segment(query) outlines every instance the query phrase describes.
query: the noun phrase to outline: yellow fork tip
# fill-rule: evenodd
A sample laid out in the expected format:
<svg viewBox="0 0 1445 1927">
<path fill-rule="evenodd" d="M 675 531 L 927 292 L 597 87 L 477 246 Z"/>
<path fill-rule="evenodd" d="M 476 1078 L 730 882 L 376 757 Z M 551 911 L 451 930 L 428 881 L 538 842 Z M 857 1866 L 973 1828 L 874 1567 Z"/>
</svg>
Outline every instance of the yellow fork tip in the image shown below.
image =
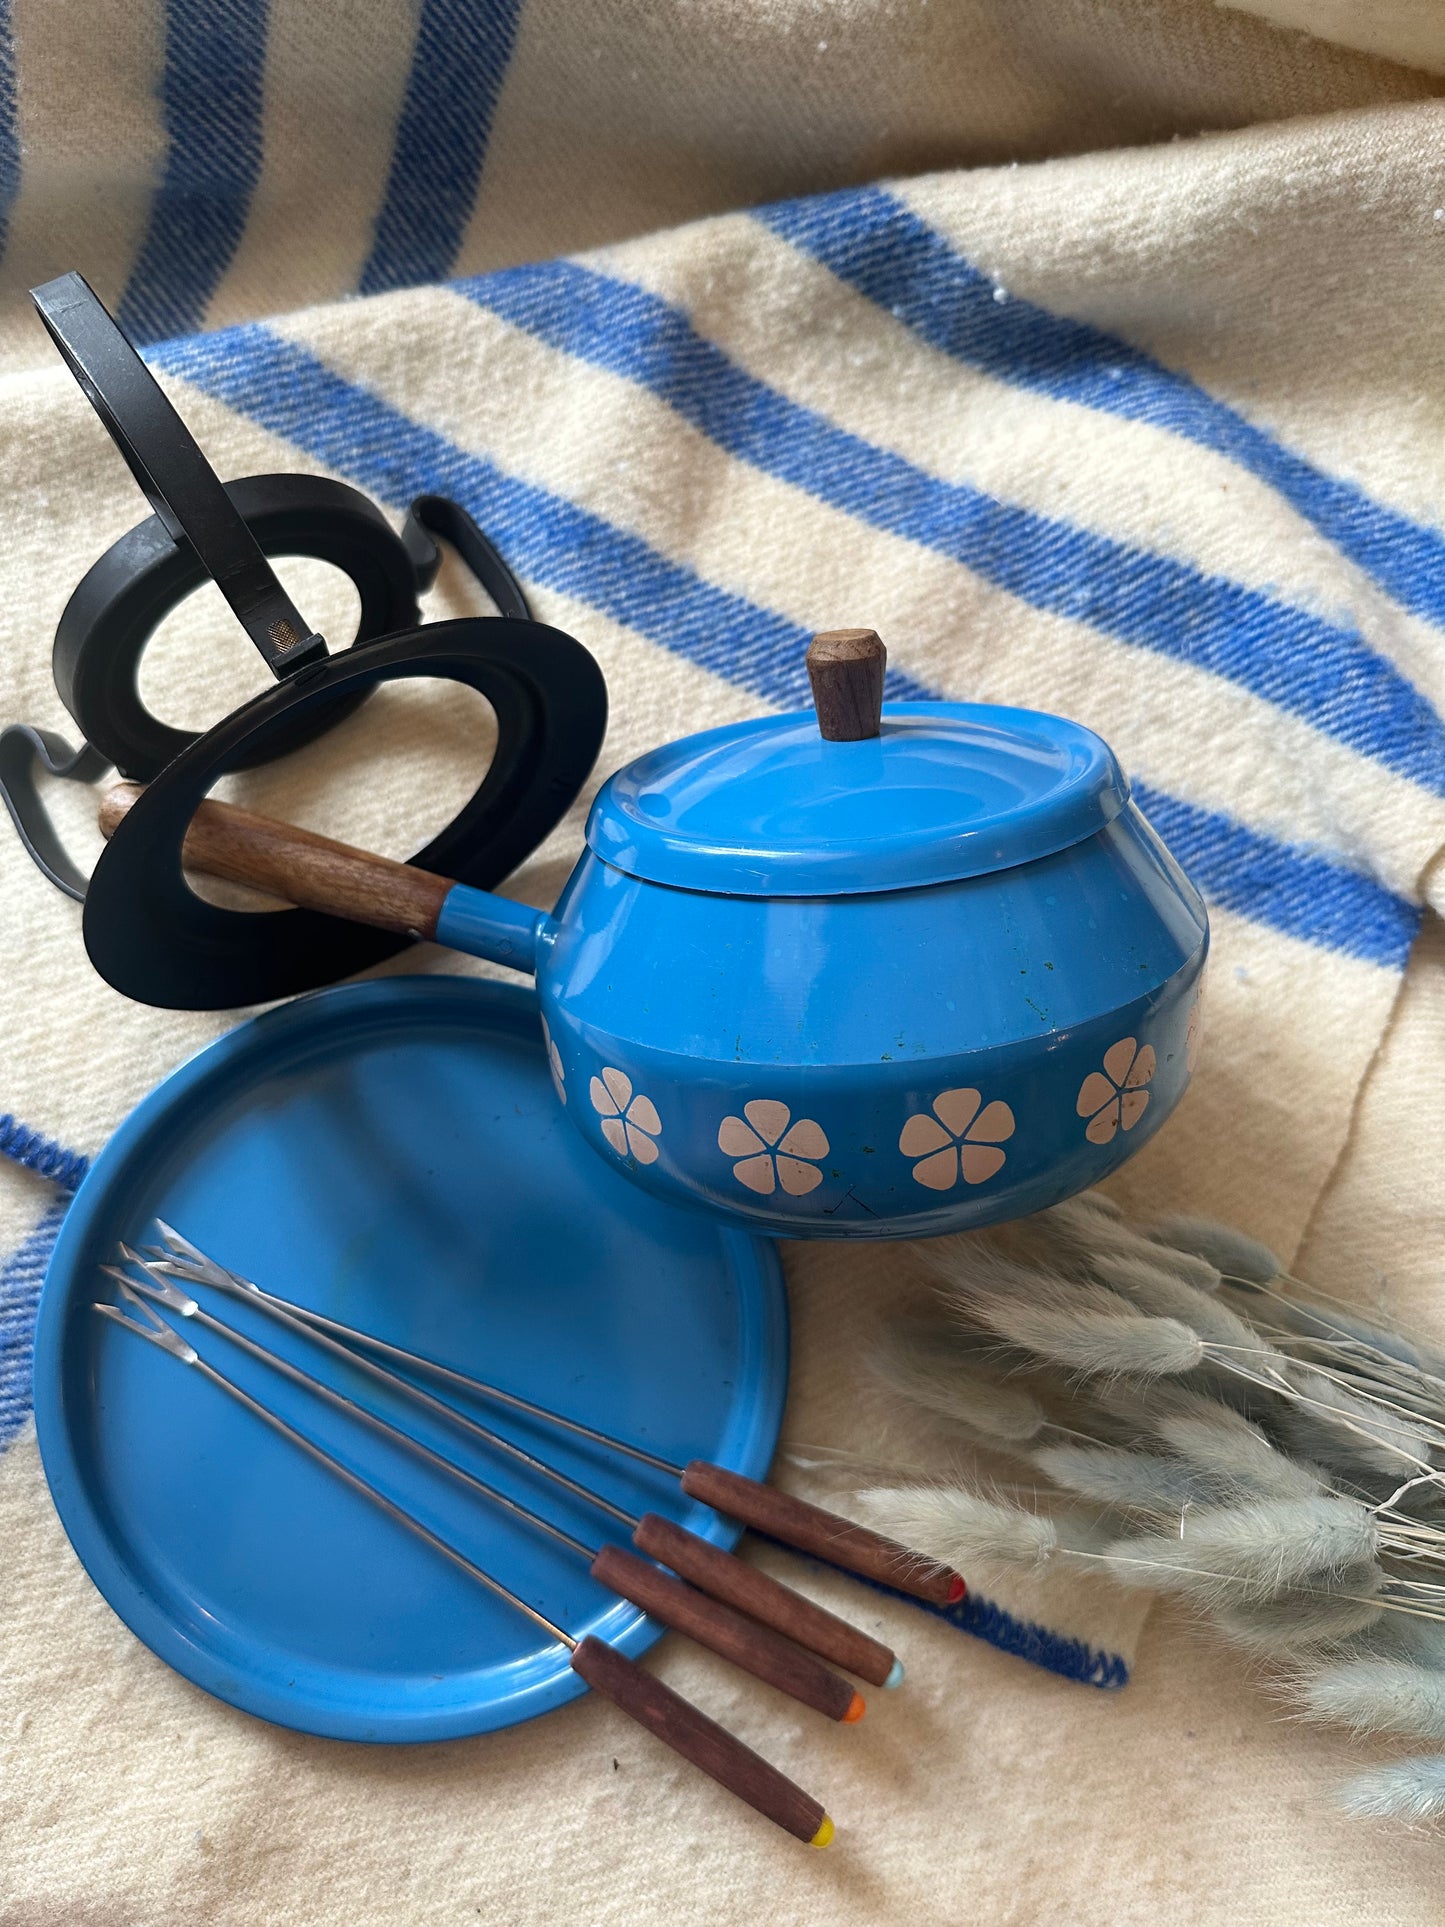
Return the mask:
<svg viewBox="0 0 1445 1927">
<path fill-rule="evenodd" d="M 831 1817 L 825 1814 L 817 1831 L 808 1844 L 814 1848 L 821 1849 L 825 1848 L 833 1841 L 835 1834 L 835 1828 Z"/>
<path fill-rule="evenodd" d="M 848 1707 L 842 1716 L 842 1723 L 852 1724 L 862 1720 L 866 1711 L 866 1703 L 862 1695 L 855 1691 Z"/>
</svg>

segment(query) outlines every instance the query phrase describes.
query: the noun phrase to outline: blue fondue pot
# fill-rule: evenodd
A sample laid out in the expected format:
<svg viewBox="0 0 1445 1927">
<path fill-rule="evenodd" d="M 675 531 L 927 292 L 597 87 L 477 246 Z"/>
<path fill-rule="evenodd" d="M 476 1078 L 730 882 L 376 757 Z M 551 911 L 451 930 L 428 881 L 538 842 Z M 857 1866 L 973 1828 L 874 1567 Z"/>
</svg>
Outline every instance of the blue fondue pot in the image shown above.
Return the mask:
<svg viewBox="0 0 1445 1927">
<path fill-rule="evenodd" d="M 878 703 L 884 652 L 868 631 L 817 638 L 809 655 L 818 708 L 706 731 L 643 756 L 607 781 L 589 814 L 585 852 L 551 916 L 457 885 L 442 903 L 437 940 L 536 974 L 553 1079 L 568 1115 L 596 1150 L 648 1190 L 787 1237 L 914 1237 L 958 1231 L 1038 1210 L 1104 1178 L 1159 1129 L 1182 1095 L 1194 1063 L 1209 926 L 1201 898 L 1133 803 L 1115 756 L 1091 730 L 1044 713 L 968 703 Z"/>
</svg>

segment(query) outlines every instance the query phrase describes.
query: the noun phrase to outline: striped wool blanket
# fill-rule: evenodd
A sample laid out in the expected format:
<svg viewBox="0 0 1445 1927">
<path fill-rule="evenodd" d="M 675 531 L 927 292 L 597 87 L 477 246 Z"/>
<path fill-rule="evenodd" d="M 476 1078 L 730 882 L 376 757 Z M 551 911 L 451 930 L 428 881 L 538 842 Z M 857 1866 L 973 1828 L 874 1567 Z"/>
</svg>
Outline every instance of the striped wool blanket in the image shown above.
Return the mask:
<svg viewBox="0 0 1445 1927">
<path fill-rule="evenodd" d="M 1022 703 L 1078 717 L 1113 743 L 1147 812 L 1208 896 L 1214 928 L 1206 1051 L 1190 1098 L 1113 1187 L 1128 1207 L 1222 1214 L 1306 1262 L 1321 1280 L 1436 1319 L 1445 947 L 1430 907 L 1445 830 L 1441 116 L 1431 77 L 1187 0 L 1030 14 L 1006 29 L 983 7 L 788 4 L 660 9 L 296 0 L 49 5 L 14 3 L 0 31 L 0 447 L 0 718 L 69 728 L 50 679 L 48 642 L 73 584 L 143 509 L 131 479 L 25 309 L 26 285 L 76 266 L 114 303 L 223 476 L 298 469 L 351 481 L 397 518 L 427 490 L 463 501 L 522 575 L 538 615 L 583 638 L 605 667 L 614 713 L 597 775 L 672 735 L 806 700 L 802 649 L 814 629 L 867 624 L 890 646 L 889 693 Z M 973 1602 L 959 1630 L 880 1596 L 873 1620 L 909 1656 L 910 1690 L 854 1735 L 819 1735 L 697 1656 L 661 1647 L 658 1669 L 829 1796 L 844 1848 L 810 1859 L 732 1813 L 588 1701 L 518 1731 L 445 1747 L 367 1751 L 281 1733 L 207 1699 L 140 1648 L 88 1586 L 49 1508 L 29 1416 L 30 1331 L 47 1255 L 87 1160 L 148 1088 L 235 1018 L 127 1005 L 88 969 L 75 906 L 47 888 L 9 836 L 0 839 L 0 1679 L 0 1927 L 95 1923 L 755 1920 L 1215 1921 L 1428 1920 L 1439 1872 L 1429 1845 L 1340 1830 L 1326 1806 L 1337 1765 L 1318 1736 L 1284 1726 L 1235 1658 L 1089 1587 Z M 232 783 L 236 796 L 401 855 L 468 795 L 489 747 L 489 718 L 436 688 L 388 691 L 310 752 Z M 900 1434 L 859 1368 L 881 1320 L 919 1281 L 907 1250 L 810 1245 L 787 1254 L 795 1339 L 792 1442 L 896 1453 Z M 198 727 L 262 684 L 265 671 L 210 592 L 167 624 L 144 669 L 161 714 Z M 577 853 L 588 794 L 507 888 L 548 905 Z M 300 607 L 334 639 L 355 619 L 352 592 L 320 563 L 284 565 Z M 92 797 L 58 790 L 54 805 L 77 848 L 98 849 Z M 481 607 L 465 571 L 444 567 L 427 618 Z M 819 1574 L 818 1595 L 846 1608 L 857 1594 Z M 467 969 L 432 951 L 392 968 Z"/>
</svg>

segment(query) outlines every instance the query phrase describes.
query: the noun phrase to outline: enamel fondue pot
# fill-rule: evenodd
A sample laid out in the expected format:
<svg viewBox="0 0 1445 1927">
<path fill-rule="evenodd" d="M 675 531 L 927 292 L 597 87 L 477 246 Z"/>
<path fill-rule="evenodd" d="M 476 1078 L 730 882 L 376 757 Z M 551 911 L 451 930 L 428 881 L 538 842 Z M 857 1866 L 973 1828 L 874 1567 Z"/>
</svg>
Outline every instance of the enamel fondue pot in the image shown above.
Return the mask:
<svg viewBox="0 0 1445 1927">
<path fill-rule="evenodd" d="M 1104 1177 L 1164 1121 L 1188 1082 L 1208 924 L 1199 897 L 1132 803 L 1115 757 L 1089 730 L 1048 715 L 970 704 L 879 704 L 884 656 L 875 637 L 847 635 L 815 643 L 810 657 L 819 709 L 716 729 L 652 752 L 610 778 L 591 811 L 585 853 L 552 916 L 536 923 L 536 967 L 556 1083 L 577 1126 L 649 1188 L 722 1209 L 774 1234 L 794 1236 L 911 1236 L 959 1230 L 1041 1208 Z M 442 941 L 462 936 L 443 912 Z"/>
<path fill-rule="evenodd" d="M 598 1152 L 651 1192 L 787 1237 L 908 1237 L 957 1231 L 1038 1210 L 1104 1178 L 1155 1132 L 1181 1098 L 1193 1066 L 1209 927 L 1200 897 L 1136 807 L 1112 751 L 1090 730 L 1048 714 L 969 703 L 881 703 L 885 651 L 871 631 L 820 635 L 808 652 L 816 709 L 709 730 L 641 756 L 605 783 L 588 817 L 585 851 L 552 914 L 269 824 L 271 868 L 235 857 L 261 820 L 205 804 L 186 842 L 187 862 L 258 882 L 309 906 L 386 923 L 382 900 L 400 872 L 392 925 L 536 976 L 553 1079 L 567 1115 Z M 231 859 L 198 848 L 207 814 L 230 823 Z M 350 889 L 345 864 L 365 870 Z"/>
</svg>

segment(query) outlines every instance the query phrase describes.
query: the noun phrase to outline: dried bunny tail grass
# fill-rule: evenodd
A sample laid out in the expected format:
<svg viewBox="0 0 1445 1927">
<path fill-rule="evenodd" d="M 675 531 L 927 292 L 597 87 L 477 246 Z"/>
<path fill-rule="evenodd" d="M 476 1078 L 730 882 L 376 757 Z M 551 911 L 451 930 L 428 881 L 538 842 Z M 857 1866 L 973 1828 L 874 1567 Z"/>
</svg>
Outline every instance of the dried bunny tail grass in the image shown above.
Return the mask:
<svg viewBox="0 0 1445 1927">
<path fill-rule="evenodd" d="M 857 1493 L 857 1506 L 864 1520 L 928 1559 L 966 1570 L 1043 1570 L 1059 1550 L 1059 1535 L 1054 1519 L 994 1502 L 955 1487 L 923 1485 L 871 1488 Z"/>
<path fill-rule="evenodd" d="M 1204 1344 L 1195 1332 L 1176 1321 L 1147 1318 L 1122 1308 L 1118 1295 L 1098 1285 L 1073 1282 L 1033 1271 L 994 1252 L 958 1249 L 956 1241 L 939 1241 L 955 1248 L 925 1253 L 924 1260 L 941 1279 L 949 1307 L 969 1325 L 984 1328 L 1006 1344 L 1074 1372 L 1149 1378 L 1187 1372 L 1204 1361 Z"/>
<path fill-rule="evenodd" d="M 1386 1733 L 1445 1741 L 1445 1676 L 1399 1660 L 1374 1658 L 1345 1660 L 1303 1677 L 1293 1685 L 1292 1694 L 1308 1718 L 1347 1726 L 1357 1734 Z"/>
<path fill-rule="evenodd" d="M 1075 1275 L 1086 1275 L 1096 1255 L 1102 1250 L 1125 1255 L 1149 1250 L 1148 1244 L 1121 1216 L 1102 1206 L 1093 1193 L 1082 1193 L 1007 1227 L 1004 1233 L 1010 1244 L 1027 1252 L 1037 1262 L 1046 1263 Z"/>
<path fill-rule="evenodd" d="M 964 1570 L 998 1576 L 1022 1571 L 1039 1574 L 1057 1558 L 1086 1555 L 1085 1572 L 1093 1572 L 1106 1537 L 1087 1519 L 1066 1511 L 1043 1514 L 987 1498 L 956 1486 L 934 1483 L 886 1488 L 876 1487 L 855 1495 L 862 1518 L 924 1557 Z"/>
<path fill-rule="evenodd" d="M 1206 1218 L 1178 1215 L 1164 1218 L 1146 1229 L 1149 1240 L 1202 1260 L 1219 1275 L 1247 1284 L 1270 1285 L 1284 1272 L 1276 1255 L 1260 1242 L 1224 1224 Z"/>
<path fill-rule="evenodd" d="M 1398 1481 L 1408 1467 L 1423 1468 L 1430 1464 L 1432 1439 L 1374 1401 L 1356 1394 L 1318 1371 L 1292 1363 L 1289 1372 L 1289 1394 L 1271 1427 L 1283 1434 L 1291 1450 L 1305 1454 L 1331 1469 L 1351 1476 L 1363 1472 Z"/>
<path fill-rule="evenodd" d="M 1432 1618 L 1391 1612 L 1368 1642 L 1364 1642 L 1360 1656 L 1402 1660 L 1429 1671 L 1445 1673 L 1445 1624 Z"/>
<path fill-rule="evenodd" d="M 1220 1480 L 1175 1457 L 1113 1447 L 1060 1445 L 1042 1448 L 1031 1455 L 1031 1462 L 1059 1486 L 1100 1506 L 1163 1517 L 1177 1515 L 1185 1505 L 1215 1506 L 1255 1492 L 1243 1494 L 1229 1480 Z"/>
<path fill-rule="evenodd" d="M 1338 1591 L 1288 1587 L 1273 1599 L 1214 1609 L 1212 1621 L 1231 1642 L 1263 1657 L 1278 1659 L 1297 1657 L 1301 1649 L 1341 1645 L 1374 1629 L 1387 1617 L 1386 1609 L 1372 1598 L 1383 1578 L 1378 1567 L 1364 1562 L 1341 1569 L 1332 1582 Z"/>
<path fill-rule="evenodd" d="M 1044 1408 L 1026 1392 L 1001 1383 L 978 1368 L 973 1351 L 946 1330 L 915 1325 L 893 1332 L 873 1361 L 876 1372 L 896 1393 L 968 1430 L 1011 1443 L 1023 1443 L 1035 1438 L 1048 1419 Z"/>
<path fill-rule="evenodd" d="M 1084 1277 L 1096 1275 L 1099 1258 L 1106 1256 L 1150 1260 L 1203 1291 L 1217 1288 L 1220 1275 L 1204 1261 L 1191 1254 L 1160 1246 L 1129 1226 L 1110 1209 L 1100 1209 L 1106 1202 L 1093 1192 L 1084 1193 L 1021 1222 L 1016 1230 L 1023 1242 L 1065 1272 Z"/>
<path fill-rule="evenodd" d="M 1151 1427 L 1167 1453 L 1151 1452 L 1132 1440 L 1127 1446 L 1051 1445 L 1032 1453 L 1031 1461 L 1056 1483 L 1099 1504 L 1160 1515 L 1176 1514 L 1183 1506 L 1247 1505 L 1260 1500 L 1299 1501 L 1322 1495 L 1325 1487 L 1314 1469 L 1295 1462 L 1273 1448 L 1263 1434 L 1226 1408 L 1213 1407 L 1209 1416 L 1159 1416 Z"/>
<path fill-rule="evenodd" d="M 968 1304 L 975 1298 L 1006 1295 L 1031 1296 L 1042 1290 L 1064 1295 L 1075 1289 L 1071 1281 L 1038 1269 L 997 1246 L 987 1234 L 972 1233 L 919 1241 L 911 1248 L 919 1263 L 937 1279 L 947 1297 Z"/>
<path fill-rule="evenodd" d="M 1278 1451 L 1258 1427 L 1232 1409 L 1199 1397 L 1196 1411 L 1184 1410 L 1161 1414 L 1152 1425 L 1156 1436 L 1176 1454 L 1208 1476 L 1231 1487 L 1236 1496 L 1252 1495 L 1282 1500 L 1300 1500 L 1322 1494 L 1325 1480 L 1319 1468 Z"/>
<path fill-rule="evenodd" d="M 1445 1355 L 1404 1333 L 1384 1319 L 1330 1299 L 1319 1302 L 1299 1292 L 1226 1282 L 1222 1294 L 1260 1331 L 1291 1352 L 1331 1359 L 1338 1368 L 1378 1386 L 1383 1393 L 1445 1407 Z"/>
<path fill-rule="evenodd" d="M 1205 1360 L 1205 1345 L 1196 1332 L 1178 1321 L 1064 1307 L 1011 1305 L 1002 1311 L 995 1328 L 1012 1344 L 1085 1377 L 1149 1379 L 1180 1375 L 1194 1370 Z"/>
<path fill-rule="evenodd" d="M 1125 1215 L 1122 1207 L 1114 1200 L 1098 1189 L 1092 1189 L 1075 1195 L 1074 1201 L 1078 1206 L 1120 1225 L 1125 1224 Z"/>
<path fill-rule="evenodd" d="M 1436 1402 L 1445 1406 L 1445 1354 L 1404 1333 L 1386 1320 L 1329 1300 L 1320 1303 L 1297 1292 L 1279 1295 L 1270 1306 L 1282 1324 L 1297 1335 L 1296 1342 L 1307 1340 L 1340 1353 L 1342 1362 L 1389 1385 L 1409 1384 L 1418 1377 L 1416 1393 L 1428 1392 Z"/>
<path fill-rule="evenodd" d="M 1378 1537 L 1372 1517 L 1363 1505 L 1345 1498 L 1327 1496 L 1300 1501 L 1270 1502 L 1186 1514 L 1179 1535 L 1137 1535 L 1112 1541 L 1105 1554 L 1108 1569 L 1124 1584 L 1154 1591 L 1178 1593 L 1208 1607 L 1228 1607 L 1270 1598 L 1293 1586 L 1321 1592 L 1331 1591 L 1330 1575 L 1376 1560 Z"/>
<path fill-rule="evenodd" d="M 1211 1393 L 1179 1383 L 1117 1381 L 1091 1383 L 1086 1407 L 1074 1398 L 1076 1432 L 1096 1444 L 1152 1451 L 1158 1445 L 1220 1485 L 1231 1500 L 1309 1498 L 1324 1492 L 1328 1483 L 1322 1468 L 1278 1450 L 1261 1427 Z"/>
<path fill-rule="evenodd" d="M 1096 1277 L 1147 1316 L 1177 1319 L 1197 1332 L 1207 1342 L 1239 1353 L 1243 1364 L 1284 1366 L 1285 1358 L 1244 1319 L 1211 1296 L 1166 1271 L 1148 1259 L 1102 1256 L 1096 1267 Z"/>
<path fill-rule="evenodd" d="M 1361 1817 L 1430 1820 L 1445 1816 L 1445 1758 L 1429 1756 L 1375 1769 L 1356 1778 L 1342 1790 L 1341 1804 L 1350 1812 Z"/>
</svg>

